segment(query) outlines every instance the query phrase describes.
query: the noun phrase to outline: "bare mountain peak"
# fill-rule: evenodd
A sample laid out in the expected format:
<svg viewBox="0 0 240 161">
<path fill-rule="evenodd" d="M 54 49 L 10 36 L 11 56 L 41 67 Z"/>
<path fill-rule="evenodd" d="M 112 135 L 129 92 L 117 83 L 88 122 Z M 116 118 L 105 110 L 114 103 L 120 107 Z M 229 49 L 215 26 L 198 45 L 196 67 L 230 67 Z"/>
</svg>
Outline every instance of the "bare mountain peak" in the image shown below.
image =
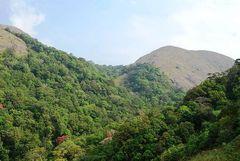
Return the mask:
<svg viewBox="0 0 240 161">
<path fill-rule="evenodd" d="M 19 29 L 15 27 L 6 25 L 0 25 L 0 52 L 6 50 L 6 49 L 10 49 L 14 51 L 16 54 L 21 55 L 25 55 L 27 52 L 27 47 L 24 41 L 19 38 L 13 34 L 11 33 L 21 33 L 19 34 L 25 33 Z"/>
<path fill-rule="evenodd" d="M 198 84 L 205 79 L 206 79 L 209 73 L 222 72 L 230 68 L 234 63 L 233 59 L 218 53 L 204 50 L 188 50 L 181 48 L 173 46 L 164 46 L 138 59 L 135 63 L 148 63 L 160 68 L 163 72 L 169 76 L 177 86 L 186 90 L 191 88 Z"/>
<path fill-rule="evenodd" d="M 162 49 L 175 50 L 173 49 L 178 50 L 187 50 L 176 46 L 170 45 L 166 45 L 168 46 L 164 46 L 158 49 Z"/>
</svg>

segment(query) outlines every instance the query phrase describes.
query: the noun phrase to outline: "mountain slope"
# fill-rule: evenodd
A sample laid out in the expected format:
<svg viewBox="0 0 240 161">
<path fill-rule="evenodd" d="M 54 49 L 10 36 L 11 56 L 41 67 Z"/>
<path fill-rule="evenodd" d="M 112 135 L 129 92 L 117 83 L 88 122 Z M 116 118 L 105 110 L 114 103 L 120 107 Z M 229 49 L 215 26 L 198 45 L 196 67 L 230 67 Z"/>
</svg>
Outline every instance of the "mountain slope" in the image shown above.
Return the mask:
<svg viewBox="0 0 240 161">
<path fill-rule="evenodd" d="M 81 156 L 87 148 L 93 144 L 98 144 L 102 139 L 106 126 L 114 126 L 118 122 L 134 116 L 143 105 L 139 97 L 132 94 L 124 87 L 118 87 L 113 84 L 112 80 L 107 77 L 93 65 L 81 58 L 77 58 L 66 53 L 46 46 L 25 34 L 13 33 L 6 31 L 9 34 L 13 34 L 26 43 L 28 54 L 20 57 L 16 55 L 14 50 L 5 50 L 0 53 L 0 160 L 47 160 L 67 159 Z M 61 138 L 65 136 L 68 140 L 62 144 Z M 67 143 L 64 153 L 60 149 Z"/>
<path fill-rule="evenodd" d="M 7 31 L 9 30 L 13 32 L 20 33 L 22 32 L 16 28 L 11 27 L 7 26 L 4 26 L 0 25 L 0 52 L 6 49 L 13 50 L 15 54 L 25 55 L 27 52 L 27 47 L 25 42 L 21 39 L 16 36 L 10 32 Z"/>
<path fill-rule="evenodd" d="M 78 160 L 85 157 L 86 153 L 97 146 L 105 137 L 105 133 L 117 128 L 124 120 L 130 120 L 141 113 L 152 108 L 151 104 L 146 95 L 139 95 L 121 85 L 115 85 L 111 69 L 104 67 L 98 70 L 97 65 L 86 61 L 82 58 L 77 58 L 64 52 L 45 45 L 25 34 L 14 30 L 10 29 L 3 29 L 3 32 L 21 41 L 26 45 L 27 53 L 23 56 L 18 56 L 21 52 L 16 54 L 17 50 L 12 50 L 3 43 L 4 47 L 0 54 L 0 160 L 6 161 L 19 160 Z M 168 95 L 157 88 L 153 91 L 158 93 L 158 97 Z M 154 68 L 157 74 L 150 78 L 161 77 L 159 70 Z M 178 99 L 174 96 L 167 96 L 169 102 L 176 102 L 170 98 Z M 167 88 L 172 89 L 171 84 L 167 84 Z M 161 101 L 157 106 L 163 108 Z M 149 69 L 143 65 L 142 70 Z M 9 40 L 7 36 L 4 39 Z M 119 70 L 121 73 L 122 66 Z M 170 93 L 174 95 L 174 91 Z M 140 89 L 142 84 L 139 84 Z"/>
<path fill-rule="evenodd" d="M 25 34 L 12 29 L 3 29 L 8 33 L 26 43 L 27 53 L 23 56 L 18 56 L 15 51 L 6 47 L 0 54 L 0 160 L 5 161 L 24 160 L 22 161 L 43 160 L 73 161 L 78 160 L 114 160 L 118 161 L 133 160 L 146 160 L 175 161 L 192 159 L 204 160 L 204 158 L 225 156 L 227 160 L 233 160 L 239 158 L 240 112 L 240 68 L 239 61 L 236 61 L 236 65 L 225 73 L 213 75 L 196 87 L 188 91 L 186 95 L 182 101 L 183 93 L 175 88 L 164 74 L 159 69 L 148 64 L 136 64 L 128 66 L 109 67 L 96 65 L 86 61 L 82 58 L 77 58 L 64 52 L 45 45 Z M 196 154 L 205 154 L 204 150 L 209 152 L 203 157 Z M 217 148 L 217 152 L 211 152 Z M 214 155 L 208 156 L 209 153 Z"/>
<path fill-rule="evenodd" d="M 167 46 L 156 50 L 147 55 L 140 58 L 136 61 L 137 64 L 148 63 L 160 68 L 167 76 L 169 76 L 176 86 L 182 88 L 186 90 L 191 88 L 197 85 L 208 77 L 208 73 L 222 72 L 230 68 L 234 64 L 234 60 L 228 57 L 214 52 L 201 50 L 196 51 L 192 50 L 187 50 L 180 48 L 172 46 Z"/>
<path fill-rule="evenodd" d="M 173 105 L 177 102 L 180 102 L 184 96 L 185 93 L 181 90 L 177 89 L 172 83 L 167 76 L 162 73 L 159 69 L 148 64 L 139 64 L 135 65 L 127 66 L 123 73 L 119 78 L 123 80 L 121 85 L 127 88 L 133 92 L 137 94 L 144 100 L 149 103 L 152 107 L 158 107 L 162 105 Z"/>
<path fill-rule="evenodd" d="M 157 110 L 155 109 L 149 112 L 143 113 L 131 120 L 127 120 L 118 128 L 116 133 L 109 144 L 101 145 L 97 146 L 89 155 L 90 160 L 117 160 L 121 161 L 130 160 L 136 160 L 143 161 L 147 160 L 160 161 L 183 161 L 187 160 L 198 161 L 218 161 L 222 160 L 233 161 L 238 161 L 240 157 L 240 126 L 239 122 L 240 114 L 240 64 L 236 60 L 236 64 L 228 71 L 220 75 L 216 74 L 204 81 L 198 86 L 189 91 L 181 105 L 176 108 L 165 108 Z"/>
<path fill-rule="evenodd" d="M 96 65 L 97 68 L 108 76 L 112 78 L 116 86 L 121 86 L 126 88 L 132 93 L 140 97 L 148 106 L 161 108 L 164 105 L 172 105 L 176 104 L 181 101 L 184 96 L 185 92 L 180 89 L 175 87 L 173 83 L 170 80 L 160 69 L 153 66 L 149 64 L 134 64 L 126 66 L 106 66 Z"/>
</svg>

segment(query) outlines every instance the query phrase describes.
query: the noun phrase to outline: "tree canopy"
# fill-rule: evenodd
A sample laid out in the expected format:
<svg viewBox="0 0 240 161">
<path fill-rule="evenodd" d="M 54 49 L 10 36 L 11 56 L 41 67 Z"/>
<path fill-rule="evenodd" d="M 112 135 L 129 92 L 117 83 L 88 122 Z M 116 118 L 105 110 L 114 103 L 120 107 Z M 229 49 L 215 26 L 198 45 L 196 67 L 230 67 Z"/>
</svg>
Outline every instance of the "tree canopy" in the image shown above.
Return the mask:
<svg viewBox="0 0 240 161">
<path fill-rule="evenodd" d="M 69 160 L 107 160 L 111 161 L 148 160 L 174 161 L 183 160 L 206 160 L 211 157 L 213 161 L 220 157 L 226 160 L 239 160 L 240 106 L 240 65 L 236 62 L 235 66 L 224 73 L 211 75 L 207 80 L 187 92 L 185 96 L 183 92 L 175 87 L 164 73 L 159 69 L 147 64 L 136 64 L 129 66 L 103 66 L 88 62 L 81 58 L 77 58 L 60 50 L 46 46 L 27 35 L 21 34 L 15 34 L 27 44 L 28 54 L 20 56 L 14 54 L 12 50 L 6 50 L 0 54 L 0 160 L 6 161 L 21 160 L 56 160 L 60 161 Z"/>
</svg>

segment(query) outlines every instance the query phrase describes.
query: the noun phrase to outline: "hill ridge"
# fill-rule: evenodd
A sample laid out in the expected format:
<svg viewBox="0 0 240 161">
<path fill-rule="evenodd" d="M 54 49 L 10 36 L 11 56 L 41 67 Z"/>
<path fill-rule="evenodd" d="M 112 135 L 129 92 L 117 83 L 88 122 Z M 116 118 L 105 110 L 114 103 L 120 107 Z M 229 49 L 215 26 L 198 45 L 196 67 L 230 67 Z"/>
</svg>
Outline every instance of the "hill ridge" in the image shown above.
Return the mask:
<svg viewBox="0 0 240 161">
<path fill-rule="evenodd" d="M 222 54 L 215 52 L 204 50 L 189 50 L 178 47 L 172 46 L 164 46 L 138 59 L 135 63 L 138 64 L 147 63 L 159 68 L 167 75 L 172 79 L 176 86 L 185 90 L 189 89 L 197 85 L 208 77 L 208 73 L 223 72 L 228 69 L 234 64 L 234 60 L 231 58 Z"/>
<path fill-rule="evenodd" d="M 21 30 L 15 27 L 6 25 L 1 25 L 0 23 L 0 52 L 5 50 L 8 49 L 15 51 L 13 52 L 19 55 L 25 55 L 27 52 L 27 46 L 25 42 L 21 39 L 15 35 L 14 34 L 27 34 L 25 33 Z"/>
</svg>

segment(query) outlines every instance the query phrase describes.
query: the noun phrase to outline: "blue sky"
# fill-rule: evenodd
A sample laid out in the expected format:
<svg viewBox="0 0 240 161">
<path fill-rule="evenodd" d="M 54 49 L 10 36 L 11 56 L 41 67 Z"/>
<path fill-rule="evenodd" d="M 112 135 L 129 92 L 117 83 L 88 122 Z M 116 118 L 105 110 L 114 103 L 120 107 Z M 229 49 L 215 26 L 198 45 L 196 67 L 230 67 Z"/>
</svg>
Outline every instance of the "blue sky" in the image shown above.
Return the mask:
<svg viewBox="0 0 240 161">
<path fill-rule="evenodd" d="M 240 57 L 240 20 L 237 15 L 240 15 L 240 1 L 236 0 L 203 0 L 199 1 L 191 0 L 0 0 L 0 23 L 14 25 L 20 28 L 34 37 L 45 43 L 73 54 L 78 57 L 81 57 L 99 64 L 108 64 L 115 65 L 132 63 L 141 56 L 165 45 L 173 45 L 189 49 L 204 49 L 219 52 L 234 58 Z"/>
</svg>

